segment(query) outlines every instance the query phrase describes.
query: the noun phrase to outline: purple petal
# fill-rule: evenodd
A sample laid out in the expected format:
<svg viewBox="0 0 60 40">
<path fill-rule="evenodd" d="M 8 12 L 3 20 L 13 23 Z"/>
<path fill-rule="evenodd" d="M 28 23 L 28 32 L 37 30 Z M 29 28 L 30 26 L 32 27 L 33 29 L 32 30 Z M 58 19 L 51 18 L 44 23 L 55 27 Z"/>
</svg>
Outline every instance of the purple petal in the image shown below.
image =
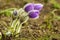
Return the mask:
<svg viewBox="0 0 60 40">
<path fill-rule="evenodd" d="M 43 5 L 41 4 L 34 4 L 34 9 L 37 10 L 41 10 L 43 7 Z"/>
<path fill-rule="evenodd" d="M 39 17 L 39 11 L 37 11 L 33 10 L 29 12 L 29 17 L 31 18 L 35 18 L 35 19 Z"/>
<path fill-rule="evenodd" d="M 24 8 L 25 11 L 28 12 L 34 9 L 34 4 L 33 3 L 29 3 L 25 5 Z"/>
</svg>

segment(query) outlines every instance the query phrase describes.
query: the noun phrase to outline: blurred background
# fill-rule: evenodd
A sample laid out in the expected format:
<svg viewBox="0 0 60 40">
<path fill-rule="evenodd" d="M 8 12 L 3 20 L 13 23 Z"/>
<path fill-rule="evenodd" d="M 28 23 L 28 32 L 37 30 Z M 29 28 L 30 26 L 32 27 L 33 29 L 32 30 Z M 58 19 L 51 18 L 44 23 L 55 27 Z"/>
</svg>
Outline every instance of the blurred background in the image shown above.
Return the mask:
<svg viewBox="0 0 60 40">
<path fill-rule="evenodd" d="M 20 36 L 17 38 L 11 38 L 11 40 L 60 40 L 60 0 L 0 0 L 0 10 L 2 10 L 10 8 L 22 8 L 25 4 L 30 3 L 42 3 L 44 6 L 40 13 L 41 13 L 38 19 L 36 20 L 30 20 L 32 19 L 28 20 L 29 21 L 25 24 L 23 24 L 23 26 L 21 30 Z M 0 30 L 2 30 L 6 27 L 5 26 L 9 25 L 9 23 L 11 19 L 11 17 L 7 17 L 3 15 L 0 15 Z M 54 11 L 54 14 L 52 14 L 52 11 L 55 10 L 57 11 Z M 54 15 L 55 15 L 55 16 L 54 17 Z M 56 18 L 56 16 L 57 16 L 57 17 Z M 7 36 L 7 38 L 8 38 L 8 37 Z M 7 39 L 6 38 L 6 40 L 7 40 Z"/>
</svg>

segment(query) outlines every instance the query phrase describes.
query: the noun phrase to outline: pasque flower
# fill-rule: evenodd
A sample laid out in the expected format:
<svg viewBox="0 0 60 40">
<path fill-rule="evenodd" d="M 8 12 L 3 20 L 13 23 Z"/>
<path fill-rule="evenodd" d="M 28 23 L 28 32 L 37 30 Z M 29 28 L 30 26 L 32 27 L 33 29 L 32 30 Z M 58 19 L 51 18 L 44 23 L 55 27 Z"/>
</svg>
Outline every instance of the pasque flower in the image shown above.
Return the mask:
<svg viewBox="0 0 60 40">
<path fill-rule="evenodd" d="M 29 3 L 24 6 L 24 10 L 29 13 L 30 14 L 28 14 L 30 18 L 38 18 L 39 16 L 39 11 L 42 10 L 43 6 L 44 5 L 40 4 Z"/>
</svg>

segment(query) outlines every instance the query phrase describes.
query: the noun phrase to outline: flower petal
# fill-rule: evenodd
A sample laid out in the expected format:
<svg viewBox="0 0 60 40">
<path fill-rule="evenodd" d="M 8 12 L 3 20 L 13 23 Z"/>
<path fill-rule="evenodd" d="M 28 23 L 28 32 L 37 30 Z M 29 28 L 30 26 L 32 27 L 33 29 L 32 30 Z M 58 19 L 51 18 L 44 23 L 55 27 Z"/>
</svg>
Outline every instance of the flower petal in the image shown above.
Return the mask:
<svg viewBox="0 0 60 40">
<path fill-rule="evenodd" d="M 43 4 L 34 4 L 34 9 L 37 10 L 41 10 L 43 8 Z"/>
<path fill-rule="evenodd" d="M 34 4 L 33 3 L 29 3 L 25 5 L 24 8 L 25 11 L 28 12 L 34 9 Z"/>
<path fill-rule="evenodd" d="M 33 11 L 33 10 L 29 12 L 29 17 L 32 18 L 37 19 L 39 16 L 39 11 Z"/>
</svg>

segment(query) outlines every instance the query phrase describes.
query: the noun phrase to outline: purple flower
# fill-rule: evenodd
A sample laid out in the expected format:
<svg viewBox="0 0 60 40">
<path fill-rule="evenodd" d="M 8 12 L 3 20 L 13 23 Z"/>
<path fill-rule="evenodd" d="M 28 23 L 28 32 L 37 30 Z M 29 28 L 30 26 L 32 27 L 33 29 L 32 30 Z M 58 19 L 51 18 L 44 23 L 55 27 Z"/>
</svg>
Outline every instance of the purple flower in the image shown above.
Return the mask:
<svg viewBox="0 0 60 40">
<path fill-rule="evenodd" d="M 39 16 L 39 11 L 35 10 L 31 10 L 29 13 L 29 17 L 32 18 L 33 18 L 37 19 Z"/>
<path fill-rule="evenodd" d="M 40 10 L 44 7 L 43 6 L 42 4 L 34 4 L 34 10 Z"/>
<path fill-rule="evenodd" d="M 29 3 L 25 5 L 24 8 L 25 11 L 28 12 L 34 9 L 34 4 L 33 3 Z"/>
<path fill-rule="evenodd" d="M 43 6 L 44 5 L 40 4 L 28 3 L 30 4 L 26 4 L 24 7 L 24 10 L 29 13 L 30 14 L 28 14 L 30 18 L 35 18 L 35 19 L 39 17 L 39 11 L 42 10 Z"/>
</svg>

